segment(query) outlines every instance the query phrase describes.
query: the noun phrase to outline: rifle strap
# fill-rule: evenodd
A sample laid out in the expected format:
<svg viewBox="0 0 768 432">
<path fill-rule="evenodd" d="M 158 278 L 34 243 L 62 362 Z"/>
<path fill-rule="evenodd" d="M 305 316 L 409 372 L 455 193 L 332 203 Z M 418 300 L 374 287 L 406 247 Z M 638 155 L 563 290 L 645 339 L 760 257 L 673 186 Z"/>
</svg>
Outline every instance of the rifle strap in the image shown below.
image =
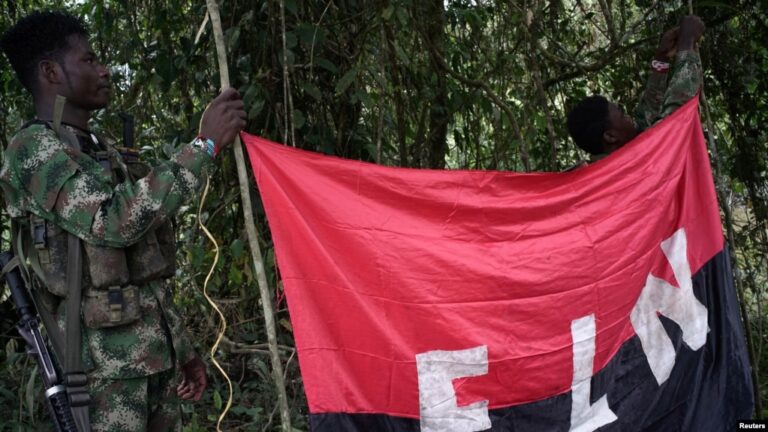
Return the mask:
<svg viewBox="0 0 768 432">
<path fill-rule="evenodd" d="M 81 292 L 82 262 L 81 246 L 79 238 L 72 234 L 68 234 L 67 267 L 66 279 L 67 285 L 66 308 L 66 346 L 64 361 L 64 368 L 66 373 L 70 373 L 82 370 L 81 353 L 81 321 L 80 317 L 81 301 Z"/>
<path fill-rule="evenodd" d="M 89 413 L 90 397 L 87 386 L 87 377 L 83 369 L 81 354 L 82 341 L 81 336 L 81 320 L 82 256 L 80 239 L 69 232 L 67 255 L 68 253 L 66 278 L 67 286 L 66 309 L 66 339 L 64 363 L 64 378 L 74 418 L 80 432 L 86 432 L 90 431 Z"/>
<path fill-rule="evenodd" d="M 67 286 L 66 307 L 66 315 L 64 365 L 64 382 L 66 386 L 74 419 L 80 432 L 90 432 L 89 410 L 90 398 L 87 386 L 87 377 L 83 369 L 81 353 L 82 346 L 81 329 L 82 269 L 82 251 L 80 239 L 72 233 L 68 234 L 66 286 Z M 67 99 L 57 94 L 54 110 L 53 119 L 54 131 L 71 146 L 79 149 L 79 142 L 73 134 L 61 126 L 64 105 Z"/>
</svg>

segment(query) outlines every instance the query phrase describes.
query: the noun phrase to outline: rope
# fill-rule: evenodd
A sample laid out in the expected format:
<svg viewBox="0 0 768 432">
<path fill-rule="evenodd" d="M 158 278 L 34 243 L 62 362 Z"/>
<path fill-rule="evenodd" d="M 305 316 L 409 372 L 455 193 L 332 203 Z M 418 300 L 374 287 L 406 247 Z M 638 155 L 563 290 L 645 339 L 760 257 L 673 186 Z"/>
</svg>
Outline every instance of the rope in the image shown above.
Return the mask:
<svg viewBox="0 0 768 432">
<path fill-rule="evenodd" d="M 204 296 L 208 302 L 214 309 L 221 319 L 221 323 L 216 340 L 210 351 L 210 357 L 213 364 L 224 377 L 228 385 L 228 398 L 226 406 L 220 415 L 217 422 L 217 432 L 221 432 L 221 423 L 231 407 L 233 400 L 233 387 L 230 379 L 215 357 L 216 352 L 226 331 L 227 325 L 226 318 L 218 306 L 208 294 L 207 289 L 209 282 L 218 263 L 220 252 L 218 243 L 202 221 L 201 214 L 210 186 L 210 177 L 206 175 L 206 184 L 200 202 L 197 214 L 198 224 L 208 238 L 213 244 L 215 253 L 213 262 L 208 272 L 204 282 L 203 291 Z"/>
</svg>

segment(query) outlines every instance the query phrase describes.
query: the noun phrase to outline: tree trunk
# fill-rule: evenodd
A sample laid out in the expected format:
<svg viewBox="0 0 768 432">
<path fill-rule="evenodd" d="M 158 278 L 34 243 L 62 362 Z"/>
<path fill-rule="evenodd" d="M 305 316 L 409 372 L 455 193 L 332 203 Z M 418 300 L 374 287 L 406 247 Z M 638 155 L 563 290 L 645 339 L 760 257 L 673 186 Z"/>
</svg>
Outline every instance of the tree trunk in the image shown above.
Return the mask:
<svg viewBox="0 0 768 432">
<path fill-rule="evenodd" d="M 429 116 L 428 122 L 429 126 L 426 143 L 428 155 L 428 168 L 441 169 L 445 167 L 445 157 L 447 149 L 447 127 L 449 119 L 448 106 L 448 93 L 446 76 L 439 64 L 431 57 L 431 71 L 434 95 L 430 101 Z M 426 44 L 432 47 L 441 58 L 445 58 L 445 35 L 444 31 L 445 23 L 445 15 L 444 4 L 442 0 L 429 0 L 418 3 L 416 8 L 419 13 L 415 14 L 424 24 L 423 36 Z"/>
</svg>

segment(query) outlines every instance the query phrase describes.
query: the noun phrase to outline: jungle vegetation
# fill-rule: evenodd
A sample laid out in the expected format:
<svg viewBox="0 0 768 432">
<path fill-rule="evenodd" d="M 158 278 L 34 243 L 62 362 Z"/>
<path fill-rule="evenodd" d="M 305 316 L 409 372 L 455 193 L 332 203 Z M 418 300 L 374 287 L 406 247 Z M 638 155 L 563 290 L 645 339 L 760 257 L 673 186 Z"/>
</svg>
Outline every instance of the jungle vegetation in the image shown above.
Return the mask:
<svg viewBox="0 0 768 432">
<path fill-rule="evenodd" d="M 224 0 L 220 2 L 232 83 L 244 98 L 249 118 L 248 132 L 304 149 L 386 165 L 417 168 L 558 171 L 585 157 L 566 136 L 565 113 L 576 100 L 597 92 L 631 108 L 642 90 L 659 36 L 692 9 L 708 24 L 700 49 L 705 70 L 704 89 L 712 121 L 705 121 L 723 214 L 723 228 L 733 246 L 736 284 L 745 321 L 760 402 L 758 417 L 768 417 L 764 408 L 768 390 L 768 324 L 765 313 L 768 283 L 768 79 L 768 4 L 760 0 L 702 1 L 612 0 Z M 219 91 L 219 78 L 212 32 L 204 0 L 0 0 L 0 32 L 32 9 L 65 7 L 87 19 L 92 31 L 92 43 L 104 63 L 110 66 L 115 87 L 113 104 L 96 115 L 93 124 L 102 135 L 120 141 L 121 111 L 135 115 L 137 144 L 147 160 L 165 159 L 174 148 L 193 139 L 204 105 Z M 217 356 L 234 382 L 234 406 L 223 422 L 223 430 L 280 430 L 275 383 L 271 376 L 262 309 L 246 238 L 233 156 L 229 151 L 221 158 L 202 215 L 223 251 L 209 288 L 230 324 Z M 1 431 L 35 430 L 46 419 L 36 372 L 13 328 L 15 315 L 4 287 L 0 291 L 0 395 Z M 201 353 L 209 352 L 219 324 L 200 291 L 214 252 L 197 224 L 197 198 L 177 217 L 178 251 L 177 301 Z M 276 322 L 293 428 L 307 431 L 307 413 L 288 314 L 274 263 L 273 245 L 255 184 L 250 189 Z M 3 148 L 24 121 L 34 116 L 30 101 L 4 58 L 0 59 L 0 142 Z M 211 367 L 209 388 L 199 404 L 184 406 L 185 431 L 212 430 L 226 398 L 226 384 Z M 2 211 L 3 247 L 8 247 L 8 215 Z"/>
</svg>

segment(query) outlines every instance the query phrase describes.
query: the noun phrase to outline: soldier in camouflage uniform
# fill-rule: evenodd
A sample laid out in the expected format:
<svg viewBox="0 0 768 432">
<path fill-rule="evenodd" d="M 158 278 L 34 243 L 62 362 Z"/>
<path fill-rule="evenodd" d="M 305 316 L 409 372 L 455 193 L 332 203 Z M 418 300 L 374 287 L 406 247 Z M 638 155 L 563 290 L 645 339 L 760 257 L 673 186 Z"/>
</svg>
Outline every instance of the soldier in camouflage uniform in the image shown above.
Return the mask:
<svg viewBox="0 0 768 432">
<path fill-rule="evenodd" d="M 171 159 L 139 174 L 133 173 L 121 154 L 87 129 L 92 111 L 106 107 L 111 95 L 109 72 L 97 59 L 88 42 L 88 33 L 82 20 L 63 12 L 36 12 L 22 19 L 2 37 L 0 44 L 23 85 L 33 96 L 37 116 L 14 136 L 5 153 L 0 182 L 9 214 L 24 228 L 18 232 L 34 237 L 35 246 L 25 252 L 38 264 L 32 274 L 35 288 L 43 292 L 44 304 L 64 332 L 67 290 L 62 281 L 67 259 L 66 240 L 70 233 L 80 239 L 83 255 L 81 316 L 82 362 L 88 378 L 87 387 L 91 397 L 90 418 L 93 431 L 180 430 L 178 399 L 199 399 L 207 384 L 204 365 L 193 349 L 173 302 L 168 277 L 173 274 L 173 233 L 166 227 L 186 198 L 194 194 L 204 173 L 211 167 L 217 150 L 229 144 L 245 125 L 246 115 L 238 93 L 227 89 L 210 103 L 201 120 L 200 136 L 191 143 L 181 146 Z M 54 105 L 57 95 L 66 97 L 60 129 L 54 119 Z M 39 227 L 44 236 L 43 241 L 34 236 Z"/>
<path fill-rule="evenodd" d="M 705 30 L 704 23 L 697 16 L 686 16 L 681 21 L 680 26 L 666 32 L 662 38 L 651 66 L 652 70 L 644 91 L 634 113 L 634 120 L 624 113 L 620 106 L 599 95 L 591 96 L 582 100 L 569 112 L 567 122 L 569 133 L 577 145 L 591 155 L 588 162 L 594 162 L 605 157 L 631 140 L 639 133 L 670 114 L 697 94 L 701 86 L 702 74 L 701 61 L 695 45 Z M 570 169 L 586 165 L 588 161 L 581 161 Z M 667 76 L 671 69 L 671 77 L 668 82 Z M 671 68 L 668 62 L 674 58 Z"/>
</svg>

